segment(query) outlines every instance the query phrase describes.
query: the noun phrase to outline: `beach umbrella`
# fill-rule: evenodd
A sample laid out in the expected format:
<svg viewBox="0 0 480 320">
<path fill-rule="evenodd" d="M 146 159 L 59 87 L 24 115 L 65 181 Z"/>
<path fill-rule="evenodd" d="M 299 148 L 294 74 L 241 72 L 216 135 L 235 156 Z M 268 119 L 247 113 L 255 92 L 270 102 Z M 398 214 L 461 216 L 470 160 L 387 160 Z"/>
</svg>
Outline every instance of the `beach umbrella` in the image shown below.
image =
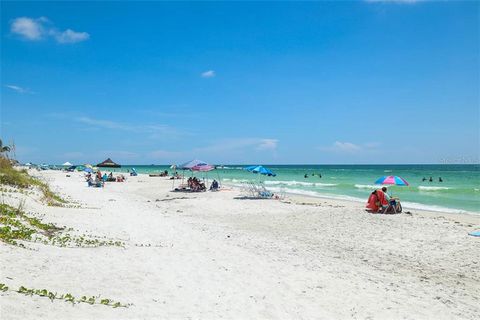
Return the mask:
<svg viewBox="0 0 480 320">
<path fill-rule="evenodd" d="M 257 173 L 268 176 L 276 176 L 276 174 L 269 169 L 259 165 L 257 166 L 253 166 L 245 167 L 244 170 L 254 173 Z"/>
<path fill-rule="evenodd" d="M 93 173 L 93 169 L 91 168 L 86 167 L 84 170 L 84 172 L 91 173 Z"/>
<path fill-rule="evenodd" d="M 121 166 L 121 165 L 116 163 L 109 158 L 108 158 L 102 162 L 98 164 L 97 163 L 97 167 L 117 168 L 120 168 Z"/>
<path fill-rule="evenodd" d="M 382 177 L 376 180 L 375 184 L 391 185 L 404 186 L 408 186 L 409 184 L 406 180 L 398 176 L 382 176 Z"/>
<path fill-rule="evenodd" d="M 196 166 L 208 165 L 209 164 L 204 161 L 196 159 L 189 161 L 180 165 L 179 168 L 185 170 L 191 169 Z"/>
<path fill-rule="evenodd" d="M 72 163 L 71 163 L 67 161 L 68 162 L 63 163 L 63 166 L 72 166 Z"/>
<path fill-rule="evenodd" d="M 209 166 L 207 165 L 209 164 L 204 161 L 196 159 L 195 159 L 184 163 L 178 166 L 176 166 L 176 169 L 186 170 L 195 171 L 191 169 L 197 166 Z M 182 183 L 185 176 L 183 173 L 182 178 Z M 196 170 L 199 171 L 201 170 Z"/>
</svg>

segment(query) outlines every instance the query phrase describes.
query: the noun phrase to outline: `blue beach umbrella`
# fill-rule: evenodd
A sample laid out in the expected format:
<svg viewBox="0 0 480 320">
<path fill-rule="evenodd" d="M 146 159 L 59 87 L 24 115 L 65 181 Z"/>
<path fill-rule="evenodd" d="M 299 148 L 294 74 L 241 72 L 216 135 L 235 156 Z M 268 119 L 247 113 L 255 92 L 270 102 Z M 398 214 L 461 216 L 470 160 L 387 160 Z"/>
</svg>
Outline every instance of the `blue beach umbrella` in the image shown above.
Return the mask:
<svg viewBox="0 0 480 320">
<path fill-rule="evenodd" d="M 269 169 L 262 166 L 248 166 L 250 167 L 245 167 L 244 170 L 254 173 L 257 173 L 268 176 L 276 176 L 276 174 Z"/>
<path fill-rule="evenodd" d="M 88 168 L 88 167 L 84 169 L 84 172 L 91 173 L 93 173 L 93 169 L 92 168 Z"/>
</svg>

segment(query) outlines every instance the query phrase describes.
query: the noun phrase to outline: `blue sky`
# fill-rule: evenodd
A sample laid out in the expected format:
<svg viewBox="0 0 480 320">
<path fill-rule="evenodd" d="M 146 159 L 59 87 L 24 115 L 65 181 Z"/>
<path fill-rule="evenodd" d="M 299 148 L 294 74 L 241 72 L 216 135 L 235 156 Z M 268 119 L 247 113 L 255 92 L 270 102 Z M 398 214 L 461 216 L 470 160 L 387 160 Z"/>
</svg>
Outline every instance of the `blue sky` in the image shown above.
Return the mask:
<svg viewBox="0 0 480 320">
<path fill-rule="evenodd" d="M 1 136 L 5 142 L 15 141 L 20 161 L 59 163 L 67 161 L 76 163 L 99 162 L 108 156 L 121 163 L 142 164 L 166 164 L 198 158 L 214 163 L 319 163 L 427 163 L 479 161 L 479 113 L 479 2 L 450 2 L 410 1 L 296 2 L 201 2 L 187 3 L 133 2 L 69 3 L 47 2 L 1 2 Z"/>
</svg>

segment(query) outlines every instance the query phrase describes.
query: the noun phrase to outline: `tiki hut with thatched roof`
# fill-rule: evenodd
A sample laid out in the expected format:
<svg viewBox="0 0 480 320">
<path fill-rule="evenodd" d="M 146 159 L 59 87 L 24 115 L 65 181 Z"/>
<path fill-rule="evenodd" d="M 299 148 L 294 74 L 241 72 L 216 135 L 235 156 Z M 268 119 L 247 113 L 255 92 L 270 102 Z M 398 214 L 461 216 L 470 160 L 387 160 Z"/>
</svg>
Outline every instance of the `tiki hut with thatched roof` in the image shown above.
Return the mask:
<svg viewBox="0 0 480 320">
<path fill-rule="evenodd" d="M 121 166 L 121 165 L 114 162 L 109 158 L 104 161 L 98 164 L 97 163 L 97 167 L 101 167 L 116 168 L 120 168 Z"/>
</svg>

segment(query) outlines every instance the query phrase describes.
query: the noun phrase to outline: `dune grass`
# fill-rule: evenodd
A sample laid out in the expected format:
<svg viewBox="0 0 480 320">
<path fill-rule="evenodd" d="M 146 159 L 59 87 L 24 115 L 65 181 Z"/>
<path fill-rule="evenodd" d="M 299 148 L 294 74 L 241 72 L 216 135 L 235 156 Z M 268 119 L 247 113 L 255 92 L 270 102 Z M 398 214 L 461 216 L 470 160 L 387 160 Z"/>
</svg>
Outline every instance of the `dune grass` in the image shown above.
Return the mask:
<svg viewBox="0 0 480 320">
<path fill-rule="evenodd" d="M 26 170 L 18 170 L 12 166 L 11 162 L 8 158 L 0 157 L 0 185 L 6 185 L 22 189 L 33 188 L 37 188 L 41 191 L 42 195 L 42 200 L 46 202 L 49 206 L 62 206 L 68 202 L 66 201 L 52 191 L 48 185 L 48 184 L 34 177 L 30 176 Z"/>
</svg>

